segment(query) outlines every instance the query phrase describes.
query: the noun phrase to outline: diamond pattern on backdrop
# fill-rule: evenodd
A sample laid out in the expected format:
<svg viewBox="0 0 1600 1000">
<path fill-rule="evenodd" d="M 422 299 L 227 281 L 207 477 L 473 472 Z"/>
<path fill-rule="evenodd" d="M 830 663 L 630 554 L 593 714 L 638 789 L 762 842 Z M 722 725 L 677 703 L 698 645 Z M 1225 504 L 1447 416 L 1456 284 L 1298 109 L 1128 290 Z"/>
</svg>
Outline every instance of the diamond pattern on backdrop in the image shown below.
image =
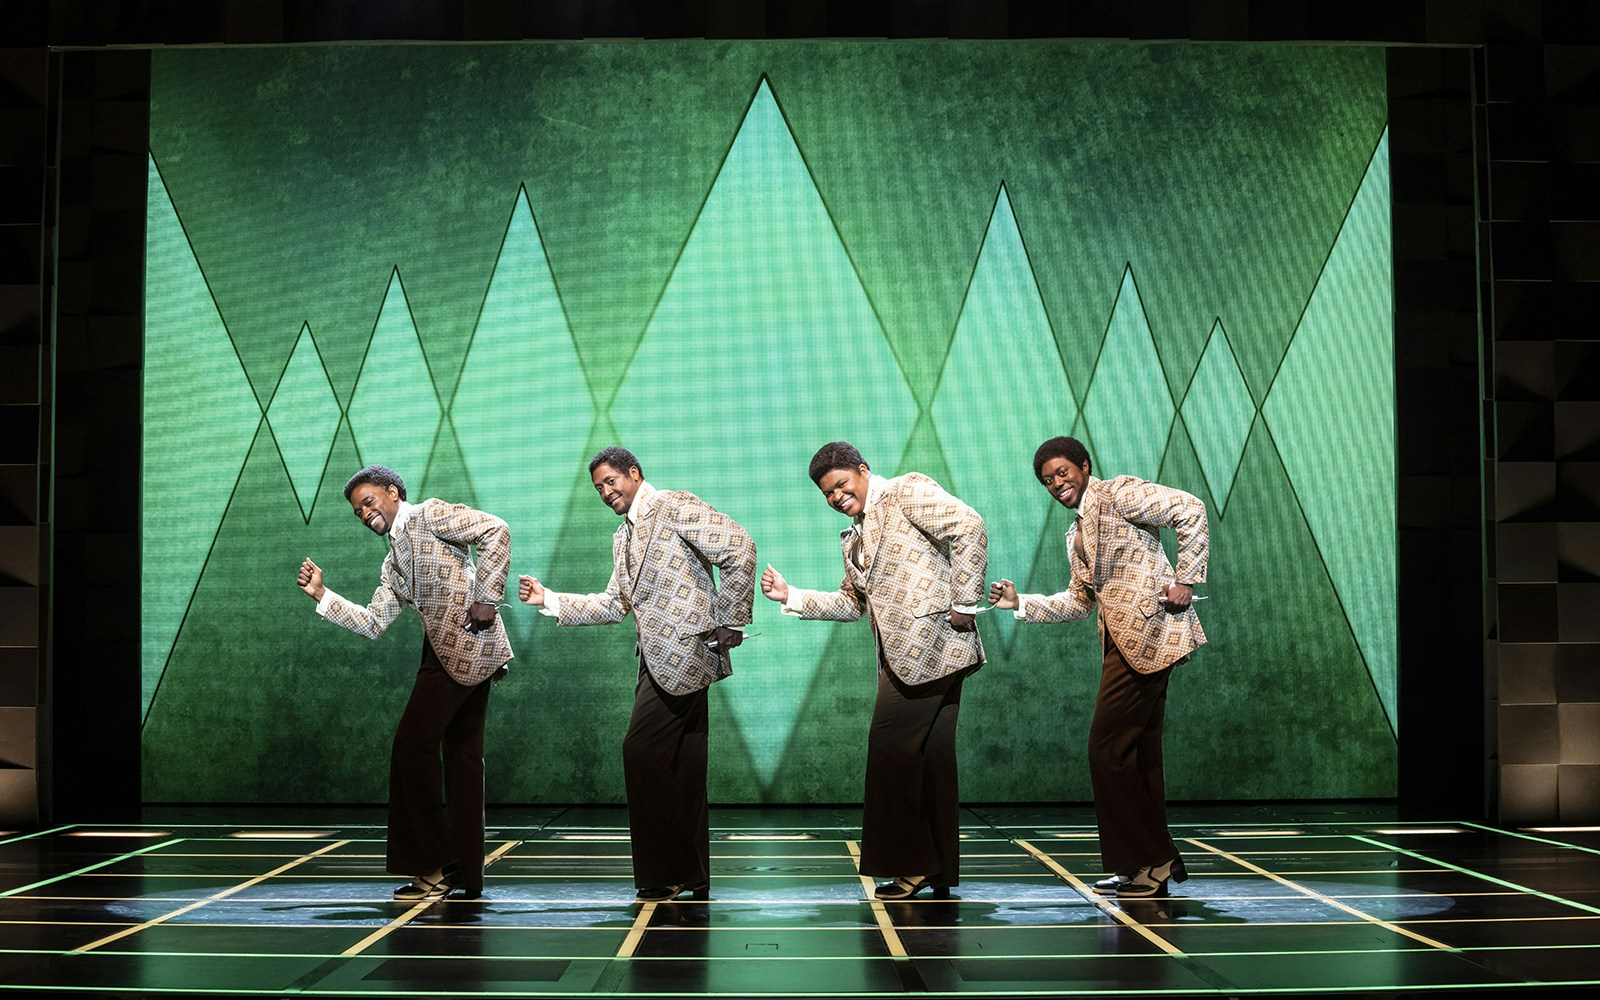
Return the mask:
<svg viewBox="0 0 1600 1000">
<path fill-rule="evenodd" d="M 404 294 L 400 273 L 394 270 L 349 404 L 348 417 L 362 463 L 385 465 L 397 472 L 406 483 L 410 500 L 425 499 L 425 474 L 442 414 L 439 397 Z"/>
<path fill-rule="evenodd" d="M 1126 268 L 1083 407 L 1083 417 L 1093 442 L 1090 451 L 1097 474 L 1107 476 L 1130 474 L 1149 480 L 1157 480 L 1175 410 L 1131 267 Z"/>
<path fill-rule="evenodd" d="M 479 507 L 504 518 L 511 527 L 516 566 L 542 572 L 550 563 L 557 533 L 551 529 L 549 511 L 529 501 L 553 478 L 562 483 L 582 474 L 596 411 L 525 190 L 520 190 L 449 411 Z"/>
<path fill-rule="evenodd" d="M 1387 129 L 1383 132 L 1262 410 L 1392 726 L 1396 726 L 1396 556 L 1392 550 L 1374 551 L 1374 545 L 1392 547 L 1396 484 L 1394 415 L 1388 387 L 1393 379 L 1392 276 L 1389 265 L 1390 227 Z"/>
<path fill-rule="evenodd" d="M 146 556 L 141 560 L 142 620 L 142 712 L 149 707 L 263 414 L 152 157 L 149 164 L 146 270 L 143 442 L 141 529 Z"/>
<path fill-rule="evenodd" d="M 709 192 L 606 416 L 661 487 L 693 490 L 739 519 L 795 584 L 830 588 L 839 576 L 837 532 L 846 522 L 824 506 L 803 473 L 811 451 L 825 439 L 852 439 L 879 472 L 896 473 L 919 418 L 911 389 L 782 112 L 763 79 Z M 1369 538 L 1393 531 L 1393 414 L 1376 403 L 1392 373 L 1385 132 L 1261 409 L 1279 451 L 1392 726 L 1395 681 L 1393 552 L 1370 552 Z M 1007 192 L 1000 188 L 929 411 L 956 494 L 982 493 L 977 463 L 963 460 L 970 441 L 1007 452 L 1005 468 L 1026 469 L 1036 442 L 1066 429 L 1088 440 L 1102 472 L 1159 478 L 1175 407 L 1130 265 L 1124 271 L 1093 371 L 1066 373 Z M 142 516 L 144 559 L 144 694 L 147 709 L 263 414 L 152 159 L 146 312 L 145 439 L 161 446 L 145 455 Z M 519 192 L 461 374 L 447 407 L 478 504 L 513 519 L 520 566 L 544 566 L 556 532 L 514 524 L 542 475 L 581 468 L 599 420 L 526 192 Z M 445 410 L 395 269 L 354 387 L 348 417 L 361 459 L 394 465 L 422 496 L 428 467 Z M 795 742 L 796 699 L 821 697 L 813 683 L 832 637 L 862 626 L 772 624 L 760 642 L 760 663 L 720 690 L 753 755 L 764 788 Z M 1219 318 L 1183 399 L 1183 414 L 1219 520 L 1226 508 L 1256 407 Z M 303 326 L 266 413 L 282 463 L 306 517 L 326 465 L 339 410 L 317 343 Z M 1046 525 L 1047 504 L 1026 502 L 987 508 L 994 574 L 1026 579 Z M 1363 480 L 1331 479 L 1330 449 L 1374 456 Z M 748 427 L 782 428 L 778 446 L 751 454 Z M 1015 418 L 1003 428 L 984 418 L 998 400 Z M 757 616 L 776 612 L 758 598 Z"/>
<path fill-rule="evenodd" d="M 875 470 L 895 471 L 918 410 L 870 302 L 766 81 L 762 81 L 653 314 L 609 415 L 624 444 L 636 453 L 654 486 L 692 491 L 737 519 L 757 541 L 762 562 L 771 562 L 796 585 L 831 589 L 842 575 L 837 535 L 848 523 L 826 507 L 805 471 L 817 446 L 834 438 L 852 440 Z M 777 621 L 758 638 L 762 666 L 743 671 L 726 692 L 742 732 L 761 735 L 748 741 L 762 783 L 770 782 L 797 717 L 792 702 L 810 686 L 831 626 Z M 749 427 L 782 428 L 777 446 L 751 454 Z"/>
<path fill-rule="evenodd" d="M 266 414 L 277 447 L 299 503 L 302 516 L 308 523 L 342 413 L 308 325 L 303 327 L 290 359 L 274 392 Z"/>
<path fill-rule="evenodd" d="M 981 511 L 988 531 L 990 577 L 1028 581 L 1049 507 L 1043 490 L 1026 490 L 1033 453 L 1042 440 L 1069 433 L 1078 415 L 1076 402 L 1006 189 L 1000 188 L 932 404 L 932 413 L 952 481 L 946 485 L 958 496 L 970 499 L 991 481 L 993 467 L 1003 468 L 1018 484 L 1018 500 Z M 1009 628 L 1000 634 L 1003 642 L 1011 637 Z"/>
<path fill-rule="evenodd" d="M 1182 415 L 1215 505 L 1214 517 L 1223 515 L 1256 412 L 1255 403 L 1246 385 L 1219 318 L 1214 324 L 1210 338 L 1181 406 Z"/>
</svg>

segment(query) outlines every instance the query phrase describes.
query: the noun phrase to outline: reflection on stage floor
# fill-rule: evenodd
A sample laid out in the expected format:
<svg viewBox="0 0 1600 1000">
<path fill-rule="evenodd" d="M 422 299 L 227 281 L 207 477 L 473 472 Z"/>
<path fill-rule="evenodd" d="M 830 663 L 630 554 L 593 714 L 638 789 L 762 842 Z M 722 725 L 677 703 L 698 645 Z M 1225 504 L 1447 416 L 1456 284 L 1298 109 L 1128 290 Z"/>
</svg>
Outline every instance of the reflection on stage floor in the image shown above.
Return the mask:
<svg viewBox="0 0 1600 1000">
<path fill-rule="evenodd" d="M 383 829 L 371 810 L 149 810 L 140 824 L 68 827 L 0 836 L 0 990 L 85 995 L 289 996 L 579 996 L 583 995 L 858 996 L 873 994 L 1232 996 L 1590 989 L 1600 985 L 1600 830 L 1517 831 L 1470 822 L 1400 822 L 1389 805 L 1311 803 L 1273 806 L 1177 806 L 1173 826 L 1192 878 L 1161 899 L 1098 898 L 1086 885 L 1102 876 L 1092 815 L 1085 808 L 971 807 L 964 812 L 962 882 L 949 901 L 877 902 L 856 869 L 858 815 L 848 808 L 714 809 L 711 901 L 635 904 L 623 810 L 584 808 L 492 812 L 484 898 L 412 904 L 391 901 L 398 879 L 383 872 Z"/>
</svg>

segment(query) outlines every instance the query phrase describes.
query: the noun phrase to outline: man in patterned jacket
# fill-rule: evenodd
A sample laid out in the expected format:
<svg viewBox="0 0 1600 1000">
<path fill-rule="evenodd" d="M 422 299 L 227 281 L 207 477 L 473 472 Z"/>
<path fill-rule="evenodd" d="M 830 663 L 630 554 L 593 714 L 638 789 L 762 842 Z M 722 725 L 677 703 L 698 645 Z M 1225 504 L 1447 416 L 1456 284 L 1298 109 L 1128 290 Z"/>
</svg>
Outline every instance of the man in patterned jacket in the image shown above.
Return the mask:
<svg viewBox="0 0 1600 1000">
<path fill-rule="evenodd" d="M 1056 501 L 1078 513 L 1066 536 L 1071 572 L 1068 589 L 1054 595 L 1019 595 L 1009 579 L 992 584 L 989 597 L 996 607 L 1014 609 L 1017 620 L 1048 622 L 1081 620 L 1098 606 L 1098 628 L 1103 651 L 1102 678 L 1089 737 L 1089 757 L 1102 856 L 1108 877 L 1094 884 L 1096 892 L 1119 897 L 1165 895 L 1168 881 L 1184 882 L 1188 874 L 1167 827 L 1162 760 L 1162 730 L 1170 670 L 1207 640 L 1192 605 L 1192 585 L 1205 581 L 1209 546 L 1207 515 L 1203 503 L 1191 494 L 1125 475 L 1106 481 L 1093 477 L 1087 449 L 1076 439 L 1056 436 L 1040 445 L 1034 459 L 1034 474 Z M 1174 529 L 1178 543 L 1178 566 L 1174 570 L 1161 545 L 1160 528 Z"/>
<path fill-rule="evenodd" d="M 668 901 L 685 894 L 702 899 L 709 897 L 709 819 L 707 797 L 708 687 L 731 673 L 729 652 L 743 641 L 742 627 L 751 622 L 756 562 L 754 542 L 740 525 L 690 493 L 658 490 L 644 479 L 638 458 L 622 447 L 607 447 L 589 463 L 590 478 L 602 501 L 625 520 L 613 536 L 613 572 L 604 593 L 582 595 L 549 591 L 534 577 L 520 577 L 520 599 L 567 626 L 618 624 L 632 611 L 637 628 L 639 665 L 632 716 L 622 748 L 637 899 L 644 902 Z"/>
<path fill-rule="evenodd" d="M 354 474 L 343 491 L 360 523 L 391 542 L 372 599 L 364 609 L 325 587 L 321 569 L 308 557 L 299 569 L 298 582 L 325 619 L 371 640 L 383 634 L 406 604 L 415 608 L 424 622 L 424 648 L 412 692 L 395 733 L 391 754 L 387 870 L 413 878 L 393 893 L 397 900 L 439 899 L 458 889 L 470 899 L 482 894 L 484 826 L 483 739 L 489 690 L 513 655 L 495 606 L 503 595 L 510 564 L 510 534 L 504 521 L 490 514 L 432 498 L 410 505 L 402 478 L 387 467 L 371 465 Z M 476 546 L 479 563 L 475 567 L 468 546 Z"/>
<path fill-rule="evenodd" d="M 837 592 L 821 592 L 792 587 L 769 565 L 762 577 L 763 594 L 801 618 L 852 622 L 868 614 L 878 654 L 878 686 L 869 740 L 859 868 L 862 875 L 890 878 L 874 890 L 879 899 L 905 899 L 930 886 L 935 898 L 946 898 L 959 879 L 959 798 L 955 733 L 963 680 L 985 661 L 974 620 L 987 569 L 987 538 L 983 518 L 928 477 L 912 472 L 890 480 L 873 474 L 857 449 L 846 442 L 831 442 L 815 453 L 808 471 L 829 505 L 854 522 L 841 536 L 845 575 Z"/>
</svg>

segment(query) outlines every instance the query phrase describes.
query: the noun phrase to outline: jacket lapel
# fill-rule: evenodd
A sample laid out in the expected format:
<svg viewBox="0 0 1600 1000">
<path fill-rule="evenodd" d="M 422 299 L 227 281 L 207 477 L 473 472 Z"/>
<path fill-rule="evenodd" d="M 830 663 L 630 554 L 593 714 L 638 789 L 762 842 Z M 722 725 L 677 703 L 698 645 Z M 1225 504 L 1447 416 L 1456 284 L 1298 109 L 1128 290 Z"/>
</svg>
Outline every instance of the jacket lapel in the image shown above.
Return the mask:
<svg viewBox="0 0 1600 1000">
<path fill-rule="evenodd" d="M 420 511 L 413 511 L 400 531 L 391 535 L 391 549 L 390 556 L 395 573 L 404 587 L 405 595 L 408 599 L 415 597 L 412 582 L 414 562 L 414 539 L 413 532 L 420 515 Z"/>
<path fill-rule="evenodd" d="M 876 564 L 876 552 L 882 543 L 890 490 L 886 488 L 876 504 L 866 511 L 861 525 L 862 535 L 862 572 L 870 577 L 871 571 Z"/>
<path fill-rule="evenodd" d="M 638 522 L 632 526 L 633 532 L 639 536 L 632 545 L 625 544 L 629 561 L 630 593 L 637 584 L 640 572 L 648 556 L 649 549 L 659 531 L 659 526 L 663 523 L 654 517 L 658 504 L 652 503 L 649 509 L 641 515 Z"/>
<path fill-rule="evenodd" d="M 1085 568 L 1088 579 L 1092 586 L 1097 587 L 1100 583 L 1096 573 L 1101 507 L 1103 496 L 1103 481 L 1091 478 L 1085 490 L 1084 498 L 1080 506 L 1079 515 L 1075 523 L 1083 540 Z"/>
</svg>

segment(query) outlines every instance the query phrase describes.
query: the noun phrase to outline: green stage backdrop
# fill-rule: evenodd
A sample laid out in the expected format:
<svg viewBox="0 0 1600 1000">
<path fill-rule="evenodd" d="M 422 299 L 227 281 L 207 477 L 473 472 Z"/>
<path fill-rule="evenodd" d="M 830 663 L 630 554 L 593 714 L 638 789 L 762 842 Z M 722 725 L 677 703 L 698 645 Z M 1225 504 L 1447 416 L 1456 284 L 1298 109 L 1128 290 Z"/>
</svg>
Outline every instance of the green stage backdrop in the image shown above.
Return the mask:
<svg viewBox="0 0 1600 1000">
<path fill-rule="evenodd" d="M 828 439 L 853 440 L 878 472 L 924 471 L 974 506 L 989 522 L 991 572 L 1039 592 L 1064 588 L 1067 515 L 1031 478 L 1034 446 L 1058 432 L 1085 438 L 1101 474 L 1133 473 L 1192 491 L 1209 506 L 1213 554 L 1202 617 L 1212 642 L 1173 678 L 1166 738 L 1172 798 L 1383 796 L 1395 792 L 1396 555 L 1389 172 L 1383 54 L 1374 48 L 978 42 L 685 42 L 159 50 L 152 57 L 142 515 L 145 797 L 152 801 L 383 801 L 388 742 L 418 659 L 421 627 L 412 613 L 374 643 L 322 622 L 293 579 L 303 557 L 319 560 L 333 589 L 364 601 L 385 551 L 340 497 L 346 476 L 369 461 L 401 470 L 415 499 L 436 496 L 497 512 L 513 527 L 514 567 L 564 591 L 604 587 L 616 517 L 596 499 L 584 466 L 600 446 L 629 445 L 656 486 L 694 491 L 747 526 L 767 561 L 800 586 L 836 585 L 841 517 L 826 507 L 805 473 L 809 455 Z M 758 595 L 751 637 L 712 694 L 712 797 L 721 802 L 858 802 L 876 671 L 868 625 L 790 621 Z M 505 612 L 518 657 L 493 699 L 488 738 L 490 801 L 615 802 L 623 797 L 619 750 L 635 682 L 633 625 L 563 630 L 518 603 Z M 1088 799 L 1084 740 L 1100 668 L 1093 623 L 1028 627 L 997 613 L 980 619 L 989 663 L 967 686 L 960 732 L 967 801 Z"/>
</svg>

